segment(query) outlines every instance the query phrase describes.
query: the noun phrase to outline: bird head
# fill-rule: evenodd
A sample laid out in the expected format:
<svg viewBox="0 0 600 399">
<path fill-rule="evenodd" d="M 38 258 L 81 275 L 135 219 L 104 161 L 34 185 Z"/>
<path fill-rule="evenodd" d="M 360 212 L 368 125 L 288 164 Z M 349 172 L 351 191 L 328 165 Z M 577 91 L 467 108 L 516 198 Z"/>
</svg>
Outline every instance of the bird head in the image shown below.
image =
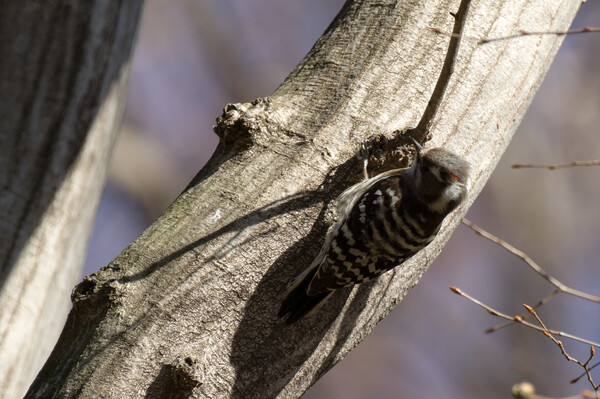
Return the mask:
<svg viewBox="0 0 600 399">
<path fill-rule="evenodd" d="M 424 150 L 413 138 L 413 144 L 416 150 L 416 155 L 411 167 L 414 171 L 415 188 L 419 199 L 423 202 L 434 212 L 446 214 L 455 209 L 466 196 L 469 184 L 469 163 L 457 155 L 443 148 L 435 148 Z"/>
</svg>

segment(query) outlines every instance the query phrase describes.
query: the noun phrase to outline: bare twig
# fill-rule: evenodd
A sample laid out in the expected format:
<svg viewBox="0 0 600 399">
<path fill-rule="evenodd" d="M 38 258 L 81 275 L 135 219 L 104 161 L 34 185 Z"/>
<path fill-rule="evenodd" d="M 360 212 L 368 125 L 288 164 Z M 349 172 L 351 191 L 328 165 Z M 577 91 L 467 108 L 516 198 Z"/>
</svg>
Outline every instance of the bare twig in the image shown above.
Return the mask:
<svg viewBox="0 0 600 399">
<path fill-rule="evenodd" d="M 573 161 L 569 163 L 559 164 L 516 164 L 512 165 L 512 168 L 545 168 L 551 170 L 559 169 L 564 168 L 582 166 L 596 166 L 600 165 L 600 160 L 592 160 L 590 161 Z"/>
<path fill-rule="evenodd" d="M 460 38 L 477 41 L 479 45 L 488 43 L 518 38 L 526 36 L 539 35 L 537 36 L 546 35 L 562 36 L 566 35 L 593 32 L 600 32 L 600 28 L 585 26 L 584 28 L 575 30 L 561 31 L 527 31 L 522 29 L 516 34 L 504 36 L 496 38 L 480 39 L 470 36 L 461 36 L 461 34 L 453 32 L 451 33 L 438 28 L 432 27 L 430 28 L 433 32 L 454 38 Z"/>
<path fill-rule="evenodd" d="M 559 348 L 564 357 L 569 361 L 577 364 L 583 368 L 587 377 L 588 381 L 593 387 L 594 391 L 598 392 L 600 385 L 594 383 L 593 379 L 590 373 L 590 368 L 588 368 L 589 363 L 593 358 L 595 354 L 595 350 L 594 345 L 590 345 L 590 353 L 588 359 L 583 363 L 572 356 L 567 352 L 562 342 L 562 341 L 556 339 L 537 314 L 533 308 L 525 304 L 524 306 L 527 310 L 530 313 L 534 316 L 542 328 L 542 333 L 555 343 Z"/>
<path fill-rule="evenodd" d="M 406 133 L 422 144 L 425 141 L 443 98 L 454 69 L 463 30 L 470 5 L 470 0 L 461 0 L 457 13 L 451 13 L 455 20 L 453 31 L 446 56 L 440 74 L 433 92 L 417 127 L 409 129 Z"/>
<path fill-rule="evenodd" d="M 562 292 L 572 295 L 594 302 L 600 303 L 600 297 L 589 294 L 569 287 L 564 284 L 549 274 L 529 257 L 527 254 L 488 232 L 470 222 L 469 220 L 463 218 L 462 223 L 474 231 L 481 236 L 503 247 L 526 262 L 528 266 Z"/>
<path fill-rule="evenodd" d="M 584 373 L 570 381 L 571 384 L 577 383 L 579 379 L 587 375 Z M 599 365 L 600 365 L 600 361 L 598 362 L 597 362 L 588 368 L 591 371 L 596 367 Z"/>
<path fill-rule="evenodd" d="M 532 307 L 526 304 L 523 305 L 529 313 L 533 315 L 538 322 L 542 328 L 541 332 L 547 337 L 553 341 L 559 348 L 564 357 L 569 361 L 579 363 L 578 361 L 567 353 L 562 342 L 558 340 L 552 335 L 547 327 Z M 593 345 L 592 348 L 593 350 Z"/>
<path fill-rule="evenodd" d="M 490 334 L 515 323 L 515 321 L 507 321 L 500 324 L 492 327 L 484 331 L 486 334 Z M 555 289 L 552 293 L 541 299 L 537 304 L 533 306 L 534 310 L 538 308 L 549 301 L 553 297 L 561 291 L 559 289 Z M 528 312 L 521 314 L 520 316 L 524 318 L 531 314 Z"/>
<path fill-rule="evenodd" d="M 564 357 L 569 361 L 577 364 L 582 367 L 585 371 L 582 375 L 577 378 L 572 380 L 571 383 L 578 381 L 581 377 L 585 375 L 594 390 L 595 397 L 600 399 L 600 394 L 599 392 L 600 384 L 595 384 L 590 373 L 597 364 L 589 367 L 589 364 L 593 358 L 595 353 L 595 347 L 599 347 L 597 343 L 559 331 L 550 330 L 536 313 L 535 309 L 547 302 L 555 295 L 560 292 L 566 293 L 595 302 L 600 302 L 600 298 L 594 296 L 568 287 L 550 275 L 532 260 L 528 255 L 488 232 L 473 224 L 466 219 L 463 219 L 463 224 L 470 228 L 478 234 L 499 245 L 506 249 L 523 260 L 536 272 L 549 282 L 556 287 L 556 290 L 541 300 L 533 307 L 528 305 L 524 305 L 528 313 L 523 315 L 510 316 L 502 313 L 484 304 L 480 301 L 466 294 L 456 287 L 449 287 L 453 292 L 466 298 L 485 309 L 490 314 L 508 320 L 508 322 L 487 330 L 486 333 L 490 333 L 513 323 L 518 323 L 534 329 L 541 332 L 555 343 L 559 348 Z M 561 341 L 555 338 L 555 336 L 561 336 L 590 345 L 590 355 L 586 362 L 581 362 L 569 354 Z M 519 393 L 521 398 L 539 399 L 544 398 L 532 392 L 526 395 Z M 539 326 L 525 320 L 526 315 L 531 315 L 538 321 Z"/>
<path fill-rule="evenodd" d="M 541 332 L 546 331 L 541 327 L 525 320 L 520 315 L 511 316 L 496 310 L 467 294 L 457 287 L 451 286 L 450 290 L 456 294 L 461 296 L 467 299 L 486 310 L 490 315 L 513 321 Z M 551 334 L 569 339 L 599 348 L 600 348 L 600 344 L 593 341 L 560 331 L 547 329 L 547 332 Z"/>
<path fill-rule="evenodd" d="M 521 30 L 517 33 L 512 35 L 496 38 L 487 39 L 483 39 L 478 42 L 478 44 L 484 44 L 499 41 L 512 39 L 526 36 L 537 35 L 539 36 L 544 35 L 548 35 L 561 36 L 573 34 L 577 34 L 591 32 L 600 32 L 600 28 L 594 27 L 585 26 L 584 28 L 575 30 L 561 31 L 545 31 L 541 32 Z"/>
<path fill-rule="evenodd" d="M 510 316 L 490 307 L 477 299 L 467 294 L 457 287 L 449 286 L 450 290 L 456 294 L 461 296 L 467 299 L 486 310 L 488 314 L 518 323 L 541 332 L 555 343 L 560 349 L 562 354 L 567 360 L 575 363 L 584 368 L 586 377 L 594 390 L 597 398 L 599 395 L 600 384 L 595 384 L 590 374 L 591 368 L 588 366 L 595 354 L 595 347 L 600 348 L 600 344 L 592 341 L 563 332 L 549 329 L 531 306 L 525 304 L 524 306 L 529 313 L 535 317 L 539 325 L 527 321 L 520 315 Z M 562 342 L 554 337 L 557 336 L 563 337 L 589 345 L 590 345 L 590 355 L 586 362 L 581 362 L 575 358 L 568 354 Z M 579 377 L 571 381 L 572 383 L 578 380 Z M 533 398 L 536 396 L 520 396 Z"/>
</svg>

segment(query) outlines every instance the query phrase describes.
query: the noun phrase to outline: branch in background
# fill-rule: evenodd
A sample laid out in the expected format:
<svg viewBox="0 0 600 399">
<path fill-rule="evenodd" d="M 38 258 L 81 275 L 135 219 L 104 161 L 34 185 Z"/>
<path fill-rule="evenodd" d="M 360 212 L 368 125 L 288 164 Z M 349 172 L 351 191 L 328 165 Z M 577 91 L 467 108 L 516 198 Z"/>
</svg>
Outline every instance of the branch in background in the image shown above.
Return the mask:
<svg viewBox="0 0 600 399">
<path fill-rule="evenodd" d="M 507 321 L 503 323 L 492 327 L 484 331 L 486 334 L 490 334 L 515 323 L 512 319 L 511 321 Z M 533 308 L 536 309 L 540 307 L 547 302 L 557 294 L 561 292 L 558 288 L 551 293 L 539 301 Z M 528 316 L 530 312 L 527 312 L 520 315 L 520 317 L 524 318 Z"/>
<path fill-rule="evenodd" d="M 538 331 L 544 331 L 543 328 L 525 320 L 520 315 L 511 316 L 496 310 L 485 304 L 473 297 L 465 293 L 460 289 L 454 286 L 449 286 L 450 290 L 456 294 L 466 298 L 472 302 L 485 309 L 490 315 L 502 318 L 503 319 L 513 321 Z M 589 345 L 600 348 L 600 343 L 599 343 L 567 333 L 555 330 L 548 330 L 548 332 L 554 335 L 563 337 Z"/>
<path fill-rule="evenodd" d="M 556 339 L 537 314 L 533 308 L 525 304 L 524 305 L 527 311 L 533 315 L 543 329 L 542 333 L 557 345 L 561 351 L 563 355 L 568 361 L 576 363 L 584 369 L 589 383 L 591 384 L 598 398 L 598 393 L 600 386 L 600 384 L 595 384 L 591 376 L 590 371 L 589 364 L 595 355 L 595 350 L 594 345 L 590 346 L 590 353 L 588 359 L 583 363 L 572 356 L 567 352 L 562 342 L 562 341 Z"/>
<path fill-rule="evenodd" d="M 479 227 L 475 225 L 465 218 L 461 222 L 481 236 L 503 247 L 526 262 L 533 270 L 553 285 L 561 292 L 576 296 L 590 301 L 600 303 L 600 297 L 589 294 L 569 287 L 564 284 L 549 274 L 529 257 L 527 254 Z"/>
<path fill-rule="evenodd" d="M 584 376 L 586 376 L 586 373 L 584 373 L 570 381 L 571 385 L 579 381 L 578 380 Z M 593 370 L 593 369 L 599 365 L 600 365 L 600 362 L 596 362 L 596 363 L 589 367 L 588 368 L 589 371 Z"/>
<path fill-rule="evenodd" d="M 569 163 L 561 164 L 513 164 L 511 168 L 544 168 L 552 170 L 571 167 L 582 166 L 596 166 L 600 165 L 600 160 L 592 160 L 590 161 L 573 161 Z"/>
<path fill-rule="evenodd" d="M 496 38 L 480 39 L 470 36 L 463 36 L 459 33 L 453 32 L 451 33 L 438 28 L 433 27 L 429 28 L 433 32 L 454 38 L 459 38 L 476 41 L 479 45 L 494 42 L 513 39 L 528 36 L 539 35 L 537 36 L 546 35 L 551 35 L 560 36 L 592 32 L 600 32 L 600 28 L 585 26 L 584 28 L 575 30 L 561 31 L 528 31 L 521 29 L 518 33 L 511 35 Z"/>
<path fill-rule="evenodd" d="M 409 129 L 406 133 L 411 136 L 420 143 L 423 143 L 427 137 L 434 119 L 440 106 L 451 77 L 453 73 L 462 34 L 470 4 L 470 0 L 461 0 L 457 14 L 450 13 L 455 19 L 455 23 L 442 69 L 433 92 L 422 116 L 417 126 L 413 129 Z"/>
<path fill-rule="evenodd" d="M 539 326 L 527 321 L 520 315 L 510 316 L 490 307 L 473 297 L 465 293 L 460 289 L 450 285 L 450 290 L 456 294 L 461 296 L 467 299 L 486 310 L 491 315 L 512 321 L 541 332 L 550 339 L 558 346 L 566 359 L 579 365 L 584 368 L 587 377 L 595 392 L 597 399 L 599 395 L 600 384 L 595 384 L 590 373 L 591 367 L 587 367 L 595 354 L 595 348 L 600 348 L 600 344 L 565 332 L 549 329 L 543 322 L 532 307 L 528 305 L 524 305 L 528 312 L 534 316 L 539 324 Z M 590 345 L 590 355 L 585 362 L 578 361 L 577 359 L 567 353 L 562 342 L 553 336 L 558 336 L 563 337 L 589 345 Z M 573 383 L 577 381 L 579 378 L 570 381 Z M 528 396 L 530 399 L 534 396 Z"/>
<path fill-rule="evenodd" d="M 489 329 L 485 333 L 491 333 L 514 323 L 518 323 L 534 329 L 541 332 L 557 345 L 566 359 L 579 365 L 584 369 L 584 373 L 570 382 L 575 383 L 585 375 L 595 392 L 589 395 L 585 394 L 574 398 L 594 397 L 600 399 L 599 384 L 595 384 L 589 372 L 599 364 L 589 365 L 595 354 L 595 348 L 599 345 L 594 342 L 562 332 L 548 329 L 534 309 L 546 303 L 558 293 L 562 292 L 595 302 L 600 302 L 600 298 L 568 287 L 550 275 L 522 251 L 517 249 L 509 244 L 463 218 L 463 223 L 481 236 L 499 245 L 523 260 L 537 273 L 557 288 L 554 291 L 542 299 L 533 307 L 525 304 L 526 314 L 510 316 L 493 309 L 455 287 L 449 287 L 453 292 L 466 298 L 485 309 L 491 315 L 502 318 L 509 321 Z M 590 345 L 590 356 L 584 363 L 568 354 L 562 342 L 554 337 L 555 335 L 575 340 Z M 521 383 L 513 386 L 513 397 L 526 399 L 551 399 L 536 394 L 531 384 Z M 539 324 L 539 326 L 524 320 L 529 315 L 533 315 Z M 524 387 L 528 389 L 520 389 Z"/>
<path fill-rule="evenodd" d="M 594 27 L 585 26 L 584 28 L 575 30 L 561 31 L 549 31 L 541 32 L 531 31 L 527 31 L 523 29 L 519 30 L 519 33 L 503 37 L 488 39 L 483 39 L 478 42 L 478 44 L 485 44 L 487 43 L 505 40 L 527 36 L 536 35 L 540 36 L 543 35 L 550 35 L 561 36 L 573 34 L 577 34 L 591 32 L 600 32 L 600 28 Z"/>
</svg>

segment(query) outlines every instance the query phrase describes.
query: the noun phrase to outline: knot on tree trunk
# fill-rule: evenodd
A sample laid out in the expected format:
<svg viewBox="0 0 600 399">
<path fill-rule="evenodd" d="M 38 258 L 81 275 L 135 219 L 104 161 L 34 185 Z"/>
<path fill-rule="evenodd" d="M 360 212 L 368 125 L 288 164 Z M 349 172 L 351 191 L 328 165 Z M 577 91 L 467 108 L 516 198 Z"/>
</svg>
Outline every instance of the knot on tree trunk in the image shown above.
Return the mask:
<svg viewBox="0 0 600 399">
<path fill-rule="evenodd" d="M 84 277 L 83 281 L 75 286 L 71 294 L 71 300 L 73 304 L 73 309 L 81 316 L 87 317 L 91 319 L 103 314 L 112 306 L 116 304 L 121 296 L 117 287 L 118 282 L 114 280 L 103 280 L 98 278 L 98 275 L 102 270 L 94 274 Z"/>
<path fill-rule="evenodd" d="M 271 102 L 270 98 L 260 98 L 248 103 L 232 103 L 228 104 L 224 107 L 222 115 L 216 119 L 217 125 L 213 127 L 214 132 L 218 135 L 222 143 L 227 146 L 232 146 L 240 148 L 246 148 L 260 140 L 258 138 L 264 130 L 266 123 L 265 119 L 266 111 Z"/>
<path fill-rule="evenodd" d="M 171 364 L 164 364 L 154 382 L 149 386 L 147 394 L 151 397 L 157 397 L 173 399 L 182 399 L 191 397 L 194 389 L 202 384 L 198 375 L 197 368 L 197 361 L 189 356 L 185 357 L 177 357 Z"/>
</svg>

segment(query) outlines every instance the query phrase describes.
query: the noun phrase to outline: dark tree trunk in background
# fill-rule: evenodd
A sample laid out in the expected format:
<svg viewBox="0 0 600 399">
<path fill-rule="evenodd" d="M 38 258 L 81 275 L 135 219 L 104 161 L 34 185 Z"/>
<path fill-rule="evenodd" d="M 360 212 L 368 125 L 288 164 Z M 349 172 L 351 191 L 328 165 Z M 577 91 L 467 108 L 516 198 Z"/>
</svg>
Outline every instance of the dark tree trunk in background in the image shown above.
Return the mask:
<svg viewBox="0 0 600 399">
<path fill-rule="evenodd" d="M 431 146 L 446 146 L 473 163 L 473 185 L 467 203 L 451 216 L 435 241 L 402 267 L 358 288 L 338 291 L 316 316 L 286 327 L 275 318 L 287 281 L 306 267 L 318 252 L 332 217 L 332 200 L 360 175 L 359 165 L 354 156 L 362 139 L 371 139 L 416 126 L 435 85 L 448 47 L 448 37 L 431 32 L 430 26 L 452 31 L 457 0 L 365 1 L 349 1 L 306 57 L 269 99 L 228 106 L 216 129 L 221 141 L 215 155 L 171 207 L 108 266 L 85 279 L 73 293 L 73 308 L 54 351 L 30 389 L 28 396 L 93 397 L 223 397 L 246 398 L 297 397 L 356 346 L 420 279 L 487 180 L 529 105 L 562 40 L 553 36 L 529 37 L 477 46 L 476 41 L 462 40 L 454 74 L 432 127 Z M 507 0 L 499 2 L 473 2 L 467 21 L 464 35 L 479 37 L 505 36 L 520 29 L 541 30 L 567 29 L 578 8 L 578 2 Z"/>
<path fill-rule="evenodd" d="M 0 204 L 0 396 L 6 398 L 18 398 L 23 396 L 55 345 L 70 308 L 69 296 L 80 275 L 88 237 L 105 180 L 107 162 L 121 115 L 131 55 L 142 3 L 138 1 L 67 1 L 42 2 L 41 1 L 3 1 L 0 11 Z"/>
</svg>

